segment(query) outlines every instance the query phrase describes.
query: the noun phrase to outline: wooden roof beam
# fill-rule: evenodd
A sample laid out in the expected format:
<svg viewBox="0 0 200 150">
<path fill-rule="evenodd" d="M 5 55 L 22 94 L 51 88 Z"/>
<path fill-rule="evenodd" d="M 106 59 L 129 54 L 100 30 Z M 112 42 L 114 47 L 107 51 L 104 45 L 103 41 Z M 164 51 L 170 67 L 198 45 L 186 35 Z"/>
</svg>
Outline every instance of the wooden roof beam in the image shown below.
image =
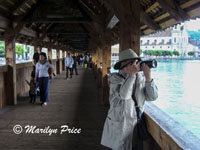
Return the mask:
<svg viewBox="0 0 200 150">
<path fill-rule="evenodd" d="M 43 17 L 45 18 L 41 17 L 37 17 L 39 18 L 28 18 L 24 21 L 29 23 L 33 22 L 32 23 L 34 22 L 37 23 L 87 23 L 91 21 L 89 18 L 83 17 L 73 17 L 57 18 L 49 18 Z"/>
<path fill-rule="evenodd" d="M 150 11 L 159 6 L 159 4 L 160 3 L 156 2 L 154 4 L 145 10 L 146 13 L 150 12 Z"/>
<path fill-rule="evenodd" d="M 166 11 L 175 19 L 180 22 L 184 21 L 189 19 L 189 17 L 187 13 L 183 11 L 184 10 L 180 7 L 179 6 L 174 0 L 157 0 L 157 1 L 165 11 Z"/>
<path fill-rule="evenodd" d="M 85 8 L 84 10 L 89 11 L 87 12 L 88 14 L 88 12 L 95 16 L 96 15 L 94 11 L 82 0 L 79 0 L 79 4 L 80 2 L 81 6 Z M 86 10 L 86 9 L 87 9 L 88 10 Z"/>
<path fill-rule="evenodd" d="M 19 10 L 23 12 L 24 13 L 26 13 L 26 11 L 21 7 L 26 4 L 29 0 L 22 0 L 24 1 L 20 1 L 22 2 L 13 10 L 11 14 L 14 15 L 18 15 L 17 11 Z"/>
<path fill-rule="evenodd" d="M 102 15 L 106 15 L 107 10 L 104 8 L 98 0 L 92 0 L 92 2 L 97 8 L 99 10 L 104 14 Z"/>
<path fill-rule="evenodd" d="M 160 30 L 161 29 L 159 25 L 154 22 L 143 10 L 140 10 L 140 23 L 141 21 L 144 25 L 145 24 L 151 28 L 151 29 L 157 31 L 155 30 Z"/>
<path fill-rule="evenodd" d="M 33 41 L 36 45 L 42 41 L 43 41 L 47 34 L 47 32 L 50 28 L 51 26 L 52 28 L 53 23 L 49 24 L 45 29 L 43 29 L 40 37 L 35 37 L 34 41 Z"/>
<path fill-rule="evenodd" d="M 90 8 L 83 0 L 79 0 L 80 5 L 81 7 L 92 20 L 97 22 L 102 23 L 103 17 L 95 14 Z"/>
<path fill-rule="evenodd" d="M 11 0 L 6 0 L 9 4 L 14 5 L 16 4 Z"/>
<path fill-rule="evenodd" d="M 184 9 L 193 5 L 199 2 L 200 2 L 200 0 L 191 0 L 185 3 L 180 6 L 183 10 Z M 154 19 L 155 22 L 158 22 L 163 19 L 171 15 L 167 12 L 162 15 Z M 190 13 L 188 12 L 187 12 L 188 14 Z"/>
<path fill-rule="evenodd" d="M 10 10 L 6 7 L 0 4 L 0 8 L 6 11 L 8 11 Z"/>
<path fill-rule="evenodd" d="M 5 39 L 7 39 L 11 37 L 15 36 L 21 31 L 24 26 L 24 24 L 25 24 L 23 20 L 26 18 L 27 18 L 27 16 L 35 10 L 37 6 L 33 7 L 31 8 L 33 9 L 30 9 L 24 14 L 16 18 L 16 22 L 14 25 L 14 21 L 12 22 L 13 26 L 14 27 L 7 27 L 7 30 L 5 35 Z"/>
<path fill-rule="evenodd" d="M 50 42 L 47 46 L 47 48 L 51 48 L 58 40 L 59 36 L 57 35 L 54 40 Z"/>
</svg>

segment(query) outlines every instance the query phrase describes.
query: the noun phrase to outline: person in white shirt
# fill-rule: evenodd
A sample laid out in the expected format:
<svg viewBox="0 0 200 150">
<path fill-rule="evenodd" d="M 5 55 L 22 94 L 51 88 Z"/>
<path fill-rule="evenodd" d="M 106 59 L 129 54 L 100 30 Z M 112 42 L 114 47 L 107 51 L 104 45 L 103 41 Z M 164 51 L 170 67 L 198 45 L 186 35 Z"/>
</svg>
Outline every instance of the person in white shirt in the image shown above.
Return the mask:
<svg viewBox="0 0 200 150">
<path fill-rule="evenodd" d="M 52 64 L 51 65 L 47 59 L 46 53 L 42 52 L 40 54 L 40 58 L 37 64 L 36 65 L 35 82 L 37 82 L 37 78 L 38 78 L 40 91 L 40 101 L 41 101 L 43 106 L 46 106 L 48 101 L 49 101 L 49 77 L 48 70 L 49 68 L 53 69 L 55 67 Z"/>
<path fill-rule="evenodd" d="M 74 62 L 73 58 L 70 56 L 70 53 L 68 53 L 66 59 L 65 59 L 66 73 L 66 79 L 68 79 L 68 74 L 70 71 L 70 78 L 72 78 L 72 69 Z"/>
</svg>

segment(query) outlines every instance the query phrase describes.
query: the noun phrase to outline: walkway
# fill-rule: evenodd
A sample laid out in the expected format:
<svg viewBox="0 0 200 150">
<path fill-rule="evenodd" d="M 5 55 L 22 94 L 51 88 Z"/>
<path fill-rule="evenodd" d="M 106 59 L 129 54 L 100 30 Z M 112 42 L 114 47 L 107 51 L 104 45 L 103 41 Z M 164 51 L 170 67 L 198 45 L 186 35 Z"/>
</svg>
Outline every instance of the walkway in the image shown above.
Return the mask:
<svg viewBox="0 0 200 150">
<path fill-rule="evenodd" d="M 107 109 L 100 104 L 101 94 L 100 89 L 97 88 L 92 71 L 90 70 L 85 70 L 80 68 L 79 71 L 80 75 L 76 76 L 69 80 L 65 80 L 65 72 L 58 76 L 51 82 L 50 93 L 51 100 L 47 107 L 42 107 L 37 104 L 33 105 L 28 103 L 28 99 L 26 98 L 18 105 L 7 108 L 0 111 L 0 149 L 13 150 L 47 150 L 61 150 L 59 149 L 68 150 L 105 150 L 107 149 L 100 145 L 100 141 L 105 117 L 106 117 Z M 46 132 L 50 129 L 57 129 L 57 133 L 52 133 L 51 137 L 48 134 L 42 133 L 37 134 L 25 133 L 26 129 L 24 127 L 28 125 L 36 126 L 40 129 L 49 128 Z M 70 128 L 81 128 L 81 134 L 71 134 L 67 132 L 60 134 L 60 129 L 62 125 L 66 125 Z M 21 125 L 24 130 L 21 134 L 13 134 L 13 125 Z M 37 100 L 39 103 L 39 96 Z M 38 130 L 34 130 L 35 132 Z"/>
</svg>

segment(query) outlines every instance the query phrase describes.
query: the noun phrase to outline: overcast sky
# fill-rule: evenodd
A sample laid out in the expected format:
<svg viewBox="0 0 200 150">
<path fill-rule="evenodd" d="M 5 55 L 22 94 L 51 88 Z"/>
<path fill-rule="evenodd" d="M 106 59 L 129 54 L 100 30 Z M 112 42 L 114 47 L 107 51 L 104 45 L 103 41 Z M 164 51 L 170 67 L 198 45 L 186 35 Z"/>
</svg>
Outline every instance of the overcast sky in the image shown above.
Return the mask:
<svg viewBox="0 0 200 150">
<path fill-rule="evenodd" d="M 200 28 L 200 19 L 196 19 L 196 20 L 187 21 L 186 23 L 188 31 L 189 30 L 193 30 L 198 31 Z"/>
</svg>

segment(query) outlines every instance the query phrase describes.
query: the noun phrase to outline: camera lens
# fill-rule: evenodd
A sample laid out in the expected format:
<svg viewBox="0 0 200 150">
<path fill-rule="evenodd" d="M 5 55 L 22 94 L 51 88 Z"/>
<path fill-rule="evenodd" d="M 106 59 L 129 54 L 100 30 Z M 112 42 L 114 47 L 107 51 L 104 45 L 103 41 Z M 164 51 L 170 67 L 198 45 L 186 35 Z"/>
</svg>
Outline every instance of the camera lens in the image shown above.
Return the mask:
<svg viewBox="0 0 200 150">
<path fill-rule="evenodd" d="M 152 68 L 156 68 L 157 66 L 157 62 L 154 58 L 152 61 Z"/>
<path fill-rule="evenodd" d="M 149 68 L 156 68 L 157 66 L 157 62 L 154 58 L 153 60 L 150 60 L 142 61 L 141 64 L 144 63 L 147 65 L 148 65 Z"/>
</svg>

